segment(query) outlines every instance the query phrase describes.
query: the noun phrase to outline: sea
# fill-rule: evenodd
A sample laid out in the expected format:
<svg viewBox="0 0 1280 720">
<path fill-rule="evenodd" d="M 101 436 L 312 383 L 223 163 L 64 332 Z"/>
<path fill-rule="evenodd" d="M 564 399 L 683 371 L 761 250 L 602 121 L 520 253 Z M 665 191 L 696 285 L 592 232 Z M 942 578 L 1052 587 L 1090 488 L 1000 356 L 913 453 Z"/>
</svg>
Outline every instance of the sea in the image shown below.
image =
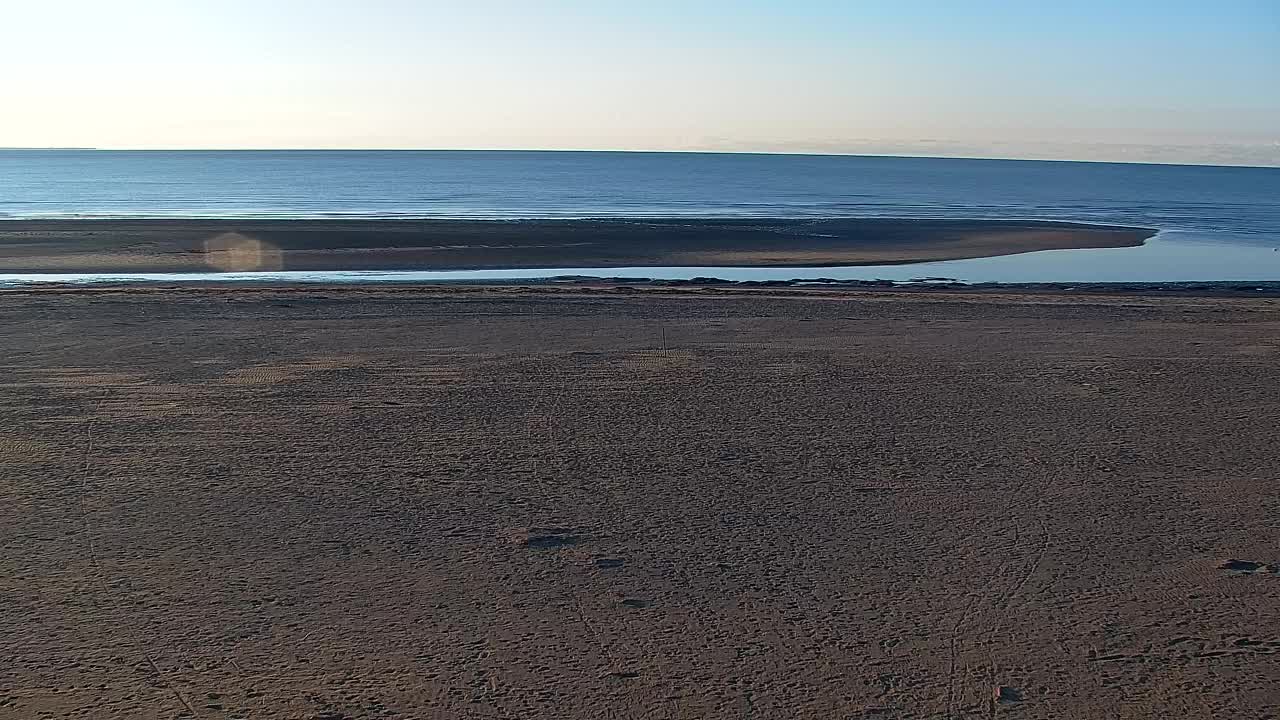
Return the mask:
<svg viewBox="0 0 1280 720">
<path fill-rule="evenodd" d="M 822 269 L 821 276 L 845 279 L 948 277 L 968 282 L 1084 282 L 1280 281 L 1280 168 L 901 157 L 752 154 L 535 151 L 117 151 L 67 150 L 0 150 L 0 220 L 50 218 L 453 218 L 498 219 L 644 217 L 767 218 L 863 217 L 1056 220 L 1151 227 L 1161 232 L 1141 248 L 1047 251 L 1018 256 L 897 266 Z M 606 274 L 674 278 L 712 275 L 729 279 L 789 279 L 815 274 L 813 269 L 761 268 L 624 268 Z M 412 280 L 593 274 L 592 268 L 437 273 L 425 267 Z M 303 274 L 293 279 L 398 279 L 404 273 Z"/>
</svg>

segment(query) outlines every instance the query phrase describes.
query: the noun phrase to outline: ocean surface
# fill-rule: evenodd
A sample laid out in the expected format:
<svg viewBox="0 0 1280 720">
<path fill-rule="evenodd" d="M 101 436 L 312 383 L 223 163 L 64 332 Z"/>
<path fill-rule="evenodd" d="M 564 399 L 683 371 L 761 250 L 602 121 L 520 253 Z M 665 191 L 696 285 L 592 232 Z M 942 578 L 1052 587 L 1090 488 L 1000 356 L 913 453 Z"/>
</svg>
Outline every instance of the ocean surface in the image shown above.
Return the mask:
<svg viewBox="0 0 1280 720">
<path fill-rule="evenodd" d="M 535 218 L 628 217 L 879 217 L 1060 220 L 1153 227 L 1162 232 L 1144 248 L 1097 251 L 1053 251 L 997 260 L 996 276 L 1025 275 L 1028 281 L 1083 281 L 1116 275 L 1110 261 L 1129 269 L 1115 279 L 1217 280 L 1280 279 L 1280 168 L 884 157 L 670 153 L 494 151 L 162 151 L 0 150 L 0 220 L 46 218 L 174 217 Z M 991 267 L 976 260 L 911 266 L 935 275 L 956 268 Z"/>
</svg>

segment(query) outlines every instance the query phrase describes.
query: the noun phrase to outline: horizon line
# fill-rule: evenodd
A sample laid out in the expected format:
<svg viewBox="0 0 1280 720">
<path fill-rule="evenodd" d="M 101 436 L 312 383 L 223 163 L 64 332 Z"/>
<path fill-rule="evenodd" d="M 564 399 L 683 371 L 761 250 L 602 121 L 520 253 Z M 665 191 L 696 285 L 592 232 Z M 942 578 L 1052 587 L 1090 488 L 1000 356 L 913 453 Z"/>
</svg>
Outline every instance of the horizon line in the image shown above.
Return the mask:
<svg viewBox="0 0 1280 720">
<path fill-rule="evenodd" d="M 312 147 L 246 147 L 224 148 L 180 147 L 161 148 L 68 146 L 0 146 L 1 151 L 137 152 L 433 152 L 602 153 L 713 155 L 751 155 L 817 157 L 845 157 L 921 159 L 1075 163 L 1269 169 L 1280 169 L 1280 163 L 1269 165 L 1231 164 L 1142 160 L 1114 160 L 996 156 L 941 155 L 887 153 L 824 152 L 810 151 L 652 149 L 516 148 L 426 148 L 398 147 L 346 147 L 334 148 Z"/>
</svg>

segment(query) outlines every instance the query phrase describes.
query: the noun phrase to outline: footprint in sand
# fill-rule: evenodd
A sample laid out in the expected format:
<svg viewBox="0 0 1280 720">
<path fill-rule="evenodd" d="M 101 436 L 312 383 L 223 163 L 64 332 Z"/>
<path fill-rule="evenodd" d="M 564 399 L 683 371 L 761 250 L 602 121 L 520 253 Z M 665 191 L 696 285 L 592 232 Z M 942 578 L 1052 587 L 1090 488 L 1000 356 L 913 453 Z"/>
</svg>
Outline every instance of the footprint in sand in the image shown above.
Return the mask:
<svg viewBox="0 0 1280 720">
<path fill-rule="evenodd" d="M 573 528 L 561 527 L 531 527 L 512 532 L 512 539 L 519 546 L 532 549 L 554 549 L 575 546 L 584 540 L 579 531 Z"/>
</svg>

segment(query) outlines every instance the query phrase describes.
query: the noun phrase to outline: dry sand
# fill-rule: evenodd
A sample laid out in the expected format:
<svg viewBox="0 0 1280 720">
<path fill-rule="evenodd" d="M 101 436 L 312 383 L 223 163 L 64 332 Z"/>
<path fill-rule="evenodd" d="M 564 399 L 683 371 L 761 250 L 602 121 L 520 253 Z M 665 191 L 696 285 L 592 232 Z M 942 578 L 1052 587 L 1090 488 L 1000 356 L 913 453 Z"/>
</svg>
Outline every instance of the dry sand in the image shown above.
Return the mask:
<svg viewBox="0 0 1280 720">
<path fill-rule="evenodd" d="M 1053 249 L 1137 246 L 1154 234 L 1154 230 L 1051 222 L 866 219 L 789 220 L 785 219 L 735 220 L 648 220 L 512 221 L 416 220 L 186 220 L 0 221 L 0 272 L 188 272 L 218 270 L 433 270 L 492 268 L 548 268 L 656 266 L 825 266 L 898 263 L 994 256 Z"/>
<path fill-rule="evenodd" d="M 0 593 L 0 718 L 145 718 L 1277 718 L 1280 706 L 1280 538 L 1276 456 L 1280 449 L 1280 304 L 1276 300 L 667 290 L 339 288 L 174 290 L 19 290 L 0 294 Z"/>
</svg>

